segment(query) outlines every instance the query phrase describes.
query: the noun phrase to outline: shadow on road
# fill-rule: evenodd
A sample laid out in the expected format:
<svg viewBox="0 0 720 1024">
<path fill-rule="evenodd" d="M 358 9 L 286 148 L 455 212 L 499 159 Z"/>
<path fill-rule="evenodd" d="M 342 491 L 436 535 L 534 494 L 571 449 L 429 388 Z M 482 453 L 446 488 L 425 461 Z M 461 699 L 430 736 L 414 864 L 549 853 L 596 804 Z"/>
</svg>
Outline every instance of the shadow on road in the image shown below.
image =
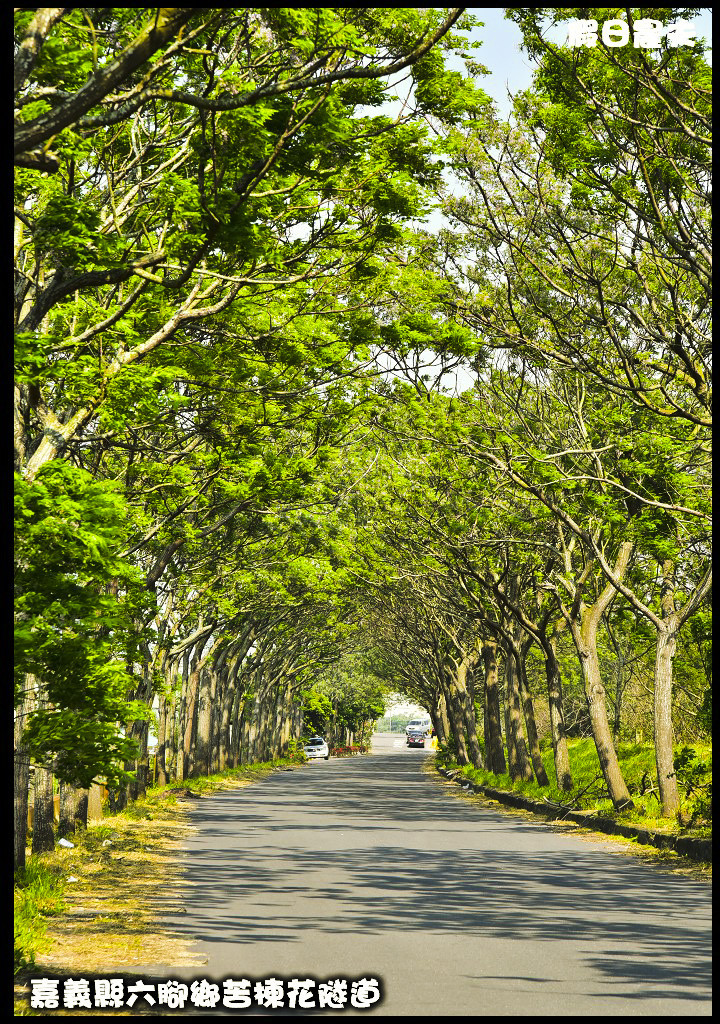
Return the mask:
<svg viewBox="0 0 720 1024">
<path fill-rule="evenodd" d="M 589 843 L 454 797 L 419 771 L 420 750 L 404 758 L 390 754 L 310 766 L 305 770 L 274 776 L 251 788 L 215 795 L 192 813 L 200 833 L 188 851 L 188 918 L 173 923 L 182 934 L 212 943 L 299 942 L 307 925 L 328 933 L 369 935 L 387 930 L 416 930 L 531 941 L 567 941 L 583 955 L 584 962 L 609 982 L 608 996 L 706 999 L 711 977 L 706 945 L 709 911 L 707 889 Z"/>
</svg>

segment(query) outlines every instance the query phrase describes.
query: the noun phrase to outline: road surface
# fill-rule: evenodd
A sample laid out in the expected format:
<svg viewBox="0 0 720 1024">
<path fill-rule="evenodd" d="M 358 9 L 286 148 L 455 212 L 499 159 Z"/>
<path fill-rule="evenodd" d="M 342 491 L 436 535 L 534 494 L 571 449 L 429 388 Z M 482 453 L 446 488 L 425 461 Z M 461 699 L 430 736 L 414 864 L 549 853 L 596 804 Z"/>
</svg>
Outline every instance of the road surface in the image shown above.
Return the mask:
<svg viewBox="0 0 720 1024">
<path fill-rule="evenodd" d="M 710 1016 L 710 885 L 666 873 L 623 852 L 620 844 L 562 830 L 457 797 L 457 790 L 422 772 L 426 751 L 405 748 L 400 739 L 377 739 L 373 755 L 317 762 L 291 772 L 278 773 L 250 787 L 219 793 L 201 801 L 191 814 L 198 832 L 187 844 L 187 914 L 171 922 L 207 960 L 207 967 L 168 972 L 177 978 L 379 979 L 384 998 L 369 1009 L 342 1012 L 395 1016 L 473 1015 L 478 1016 Z"/>
</svg>

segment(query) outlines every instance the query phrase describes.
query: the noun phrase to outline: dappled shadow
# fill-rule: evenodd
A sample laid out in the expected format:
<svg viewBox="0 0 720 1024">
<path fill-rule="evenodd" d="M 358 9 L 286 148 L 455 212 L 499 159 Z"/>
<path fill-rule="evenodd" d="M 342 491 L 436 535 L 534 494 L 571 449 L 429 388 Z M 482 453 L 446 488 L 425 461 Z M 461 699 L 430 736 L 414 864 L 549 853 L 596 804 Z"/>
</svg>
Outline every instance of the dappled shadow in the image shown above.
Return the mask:
<svg viewBox="0 0 720 1024">
<path fill-rule="evenodd" d="M 308 928 L 329 934 L 371 934 L 422 928 L 435 932 L 479 937 L 572 943 L 585 965 L 608 984 L 608 997 L 706 999 L 710 982 L 708 888 L 612 853 L 609 849 L 470 802 L 459 800 L 421 773 L 419 760 L 388 755 L 334 762 L 268 779 L 252 788 L 218 794 L 193 811 L 192 822 L 201 830 L 187 850 L 187 916 L 172 925 L 189 938 L 211 943 L 299 942 Z"/>
</svg>

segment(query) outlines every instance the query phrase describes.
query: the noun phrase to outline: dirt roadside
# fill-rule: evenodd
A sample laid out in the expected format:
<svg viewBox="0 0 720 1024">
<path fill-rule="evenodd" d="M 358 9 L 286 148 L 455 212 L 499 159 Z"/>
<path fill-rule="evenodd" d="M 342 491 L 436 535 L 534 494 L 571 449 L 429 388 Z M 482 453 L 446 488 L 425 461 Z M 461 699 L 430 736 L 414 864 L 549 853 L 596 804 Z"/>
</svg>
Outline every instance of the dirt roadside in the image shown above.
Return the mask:
<svg viewBox="0 0 720 1024">
<path fill-rule="evenodd" d="M 162 964 L 171 967 L 201 967 L 205 961 L 192 954 L 188 940 L 179 933 L 158 926 L 159 918 L 180 917 L 185 913 L 182 844 L 193 831 L 188 814 L 190 807 L 216 790 L 245 787 L 278 769 L 269 768 L 248 778 L 222 779 L 200 794 L 173 787 L 154 792 L 124 813 L 91 823 L 87 830 L 72 837 L 73 849 L 58 848 L 44 856 L 66 879 L 63 913 L 47 919 L 47 929 L 41 952 L 36 955 L 35 967 L 22 972 L 15 980 L 15 1015 L 47 1016 L 47 1011 L 30 1008 L 30 978 L 77 978 L 90 975 L 110 976 L 131 975 L 136 965 Z M 97 1011 L 77 1008 L 52 1010 L 52 1015 L 97 1015 Z M 117 1010 L 110 1015 L 134 1016 L 145 1011 L 136 1006 L 133 1010 Z"/>
</svg>

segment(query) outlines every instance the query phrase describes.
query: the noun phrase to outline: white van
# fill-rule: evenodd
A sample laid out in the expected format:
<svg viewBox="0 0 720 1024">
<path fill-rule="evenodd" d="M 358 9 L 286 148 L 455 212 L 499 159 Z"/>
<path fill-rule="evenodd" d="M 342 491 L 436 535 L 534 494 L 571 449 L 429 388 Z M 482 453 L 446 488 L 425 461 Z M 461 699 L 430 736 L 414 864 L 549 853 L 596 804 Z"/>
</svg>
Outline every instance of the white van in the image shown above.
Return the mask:
<svg viewBox="0 0 720 1024">
<path fill-rule="evenodd" d="M 422 730 L 426 735 L 430 735 L 432 728 L 431 718 L 428 716 L 411 719 L 406 728 L 406 734 L 412 731 Z"/>
</svg>

